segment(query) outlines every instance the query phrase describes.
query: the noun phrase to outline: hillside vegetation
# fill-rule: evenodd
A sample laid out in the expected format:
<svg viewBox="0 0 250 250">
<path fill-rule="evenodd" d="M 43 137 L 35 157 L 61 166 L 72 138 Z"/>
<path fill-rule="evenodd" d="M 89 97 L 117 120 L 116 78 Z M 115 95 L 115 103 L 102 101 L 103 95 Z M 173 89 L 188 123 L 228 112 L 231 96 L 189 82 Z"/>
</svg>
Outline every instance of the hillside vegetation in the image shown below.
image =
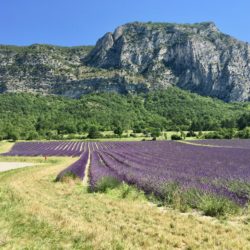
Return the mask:
<svg viewBox="0 0 250 250">
<path fill-rule="evenodd" d="M 122 95 L 115 93 L 107 93 L 91 94 L 85 95 L 78 99 L 72 99 L 64 97 L 50 95 L 46 96 L 23 93 L 8 93 L 0 95 L 0 138 L 5 139 L 9 138 L 26 139 L 49 138 L 65 134 L 83 133 L 88 132 L 90 128 L 94 126 L 100 131 L 114 130 L 118 127 L 124 130 L 132 129 L 136 132 L 141 132 L 157 128 L 161 130 L 216 130 L 222 126 L 229 124 L 227 121 L 231 121 L 232 126 L 235 126 L 237 119 L 244 113 L 248 112 L 248 104 L 236 103 L 229 104 L 215 99 L 200 96 L 172 87 L 162 91 L 157 91 L 139 95 Z"/>
</svg>

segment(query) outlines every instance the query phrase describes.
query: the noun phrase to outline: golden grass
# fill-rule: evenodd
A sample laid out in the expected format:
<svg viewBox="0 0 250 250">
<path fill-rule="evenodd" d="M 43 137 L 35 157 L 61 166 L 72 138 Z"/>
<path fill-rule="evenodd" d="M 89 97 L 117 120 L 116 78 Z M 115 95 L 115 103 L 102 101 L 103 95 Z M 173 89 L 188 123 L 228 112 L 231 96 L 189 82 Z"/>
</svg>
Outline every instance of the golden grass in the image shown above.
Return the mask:
<svg viewBox="0 0 250 250">
<path fill-rule="evenodd" d="M 195 140 L 191 142 L 189 141 L 179 140 L 178 142 L 192 145 L 196 146 L 205 147 L 213 147 L 213 148 L 215 147 L 220 148 L 225 146 L 214 145 L 208 144 L 203 144 L 195 143 Z"/>
<path fill-rule="evenodd" d="M 9 151 L 12 147 L 14 144 L 15 143 L 3 141 L 1 142 L 0 143 L 0 153 L 4 153 Z"/>
<path fill-rule="evenodd" d="M 181 213 L 175 210 L 159 208 L 143 199 L 123 199 L 118 196 L 109 194 L 88 193 L 81 182 L 59 183 L 53 182 L 58 172 L 76 159 L 70 158 L 50 158 L 51 162 L 41 166 L 27 168 L 0 174 L 0 246 L 4 249 L 123 249 L 250 249 L 250 217 L 235 218 L 225 221 L 220 221 L 216 219 L 202 216 L 197 213 Z M 35 163 L 43 159 L 36 158 Z"/>
</svg>

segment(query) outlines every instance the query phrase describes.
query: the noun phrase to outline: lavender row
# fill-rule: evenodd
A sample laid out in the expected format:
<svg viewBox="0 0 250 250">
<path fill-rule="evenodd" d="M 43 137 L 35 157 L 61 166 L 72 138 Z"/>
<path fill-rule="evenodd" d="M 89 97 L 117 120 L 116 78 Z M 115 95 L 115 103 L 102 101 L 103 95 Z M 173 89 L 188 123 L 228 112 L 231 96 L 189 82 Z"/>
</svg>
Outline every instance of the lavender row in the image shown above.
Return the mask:
<svg viewBox="0 0 250 250">
<path fill-rule="evenodd" d="M 81 155 L 80 159 L 75 162 L 71 165 L 59 173 L 57 177 L 56 178 L 57 181 L 61 180 L 63 177 L 69 173 L 74 175 L 83 180 L 85 174 L 85 170 L 88 162 L 89 156 L 89 151 L 87 150 Z"/>
<path fill-rule="evenodd" d="M 63 141 L 57 142 L 59 141 L 55 141 L 53 142 L 19 142 L 14 145 L 11 150 L 11 151 L 3 154 L 1 155 L 8 156 L 80 156 L 82 153 L 88 149 L 91 151 L 112 149 L 114 146 L 113 142 L 112 144 L 96 142 L 71 142 Z"/>
<path fill-rule="evenodd" d="M 147 192 L 154 192 L 160 194 L 163 183 L 176 182 L 185 189 L 192 188 L 196 188 L 205 192 L 214 194 L 220 196 L 226 197 L 240 204 L 244 204 L 248 202 L 249 198 L 249 194 L 238 190 L 231 190 L 229 184 L 234 182 L 241 183 L 250 183 L 250 156 L 245 149 L 231 148 L 200 147 L 174 142 L 142 142 L 138 143 L 125 143 L 113 149 L 100 152 L 101 159 L 108 167 L 117 173 L 120 179 L 143 189 Z"/>
<path fill-rule="evenodd" d="M 94 191 L 96 186 L 101 179 L 105 177 L 112 177 L 118 180 L 120 180 L 120 177 L 117 172 L 107 166 L 102 160 L 99 153 L 95 151 L 91 154 L 91 164 L 89 173 L 90 185 L 92 191 Z"/>
</svg>

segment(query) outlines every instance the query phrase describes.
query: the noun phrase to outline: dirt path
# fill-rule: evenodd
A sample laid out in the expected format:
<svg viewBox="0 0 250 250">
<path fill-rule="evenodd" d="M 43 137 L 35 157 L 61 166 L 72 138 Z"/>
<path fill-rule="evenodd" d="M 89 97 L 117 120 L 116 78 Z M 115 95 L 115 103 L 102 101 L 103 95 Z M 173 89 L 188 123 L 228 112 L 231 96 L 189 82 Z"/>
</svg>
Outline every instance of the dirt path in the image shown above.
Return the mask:
<svg viewBox="0 0 250 250">
<path fill-rule="evenodd" d="M 14 169 L 21 168 L 29 166 L 31 166 L 35 165 L 34 163 L 20 162 L 0 162 L 0 172 L 2 172 Z"/>
</svg>

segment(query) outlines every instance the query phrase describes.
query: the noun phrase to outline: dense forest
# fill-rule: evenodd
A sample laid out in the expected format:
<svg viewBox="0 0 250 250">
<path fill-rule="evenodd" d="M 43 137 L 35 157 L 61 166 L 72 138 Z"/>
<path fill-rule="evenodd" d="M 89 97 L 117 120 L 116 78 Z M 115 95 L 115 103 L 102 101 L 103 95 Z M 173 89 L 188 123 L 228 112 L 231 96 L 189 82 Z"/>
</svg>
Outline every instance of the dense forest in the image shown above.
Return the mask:
<svg viewBox="0 0 250 250">
<path fill-rule="evenodd" d="M 84 95 L 78 99 L 74 99 L 58 96 L 47 96 L 24 93 L 8 93 L 0 95 L 0 139 L 36 139 L 40 138 L 55 139 L 59 139 L 66 134 L 85 134 L 91 131 L 115 131 L 118 135 L 121 131 L 128 130 L 132 130 L 136 133 L 150 133 L 156 129 L 162 131 L 216 131 L 222 128 L 229 129 L 237 128 L 242 130 L 250 124 L 249 103 L 225 103 L 219 100 L 201 96 L 186 91 L 171 87 L 163 91 L 157 91 L 139 95 L 122 95 L 114 93 L 104 93 Z"/>
</svg>

